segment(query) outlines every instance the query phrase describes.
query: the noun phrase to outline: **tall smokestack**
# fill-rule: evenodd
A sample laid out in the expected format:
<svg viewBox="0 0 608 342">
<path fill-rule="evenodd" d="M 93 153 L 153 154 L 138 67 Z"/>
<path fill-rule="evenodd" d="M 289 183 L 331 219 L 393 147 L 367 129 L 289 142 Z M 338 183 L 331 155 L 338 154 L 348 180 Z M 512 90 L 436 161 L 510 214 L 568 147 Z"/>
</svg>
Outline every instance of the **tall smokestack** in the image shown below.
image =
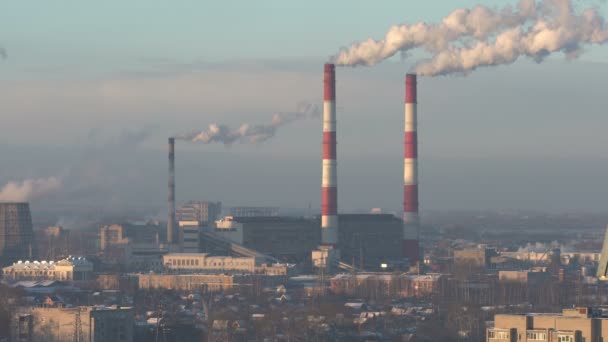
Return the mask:
<svg viewBox="0 0 608 342">
<path fill-rule="evenodd" d="M 335 64 L 325 64 L 324 69 L 324 97 L 323 120 L 323 150 L 322 173 L 322 222 L 321 226 L 322 230 L 322 245 L 331 246 L 335 246 L 338 242 L 337 190 L 336 132 L 336 115 L 335 92 Z"/>
<path fill-rule="evenodd" d="M 419 239 L 418 186 L 418 167 L 417 154 L 418 150 L 417 141 L 417 78 L 415 74 L 406 74 L 406 80 L 405 103 L 405 135 L 404 146 L 405 150 L 404 161 L 404 191 L 403 214 L 403 249 L 404 257 L 407 257 L 411 263 L 415 263 L 419 261 L 420 254 Z"/>
<path fill-rule="evenodd" d="M 167 226 L 167 241 L 170 245 L 173 241 L 175 229 L 176 214 L 175 216 L 175 138 L 172 137 L 168 139 L 168 149 L 169 167 L 168 190 L 168 208 L 169 212 Z"/>
</svg>

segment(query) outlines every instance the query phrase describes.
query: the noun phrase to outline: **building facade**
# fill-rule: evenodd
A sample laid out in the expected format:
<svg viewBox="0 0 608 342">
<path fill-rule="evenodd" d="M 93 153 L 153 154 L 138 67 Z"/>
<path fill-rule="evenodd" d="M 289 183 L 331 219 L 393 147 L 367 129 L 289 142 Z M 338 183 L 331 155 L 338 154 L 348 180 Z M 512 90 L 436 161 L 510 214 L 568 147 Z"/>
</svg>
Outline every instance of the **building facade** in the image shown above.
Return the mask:
<svg viewBox="0 0 608 342">
<path fill-rule="evenodd" d="M 190 201 L 176 208 L 176 221 L 195 221 L 202 225 L 206 225 L 214 222 L 221 215 L 222 209 L 222 202 L 195 201 Z"/>
<path fill-rule="evenodd" d="M 29 259 L 36 257 L 33 247 L 33 231 L 32 220 L 29 205 L 28 203 L 10 203 L 0 203 L 0 266 L 8 265 L 15 261 Z"/>
<path fill-rule="evenodd" d="M 3 273 L 3 279 L 11 281 L 26 280 L 49 280 L 72 281 L 86 281 L 92 279 L 93 268 L 93 264 L 83 257 L 71 257 L 60 260 L 56 262 L 52 261 L 19 261 L 2 269 Z"/>
<path fill-rule="evenodd" d="M 103 342 L 128 342 L 133 341 L 134 333 L 134 314 L 132 308 L 105 307 L 50 308 L 19 307 L 11 322 L 11 335 L 13 341 L 41 342 L 45 341 L 64 342 L 80 341 Z"/>
<path fill-rule="evenodd" d="M 200 239 L 201 231 L 202 227 L 199 221 L 179 221 L 178 224 L 180 232 L 179 236 L 180 244 L 180 248 L 182 252 L 187 253 L 196 253 L 200 252 Z"/>
<path fill-rule="evenodd" d="M 494 327 L 486 330 L 486 342 L 524 342 L 528 341 L 565 342 L 583 342 L 604 341 L 608 339 L 608 318 L 600 308 L 586 307 L 580 307 L 572 309 L 565 309 L 560 313 L 499 314 L 495 315 Z"/>
</svg>

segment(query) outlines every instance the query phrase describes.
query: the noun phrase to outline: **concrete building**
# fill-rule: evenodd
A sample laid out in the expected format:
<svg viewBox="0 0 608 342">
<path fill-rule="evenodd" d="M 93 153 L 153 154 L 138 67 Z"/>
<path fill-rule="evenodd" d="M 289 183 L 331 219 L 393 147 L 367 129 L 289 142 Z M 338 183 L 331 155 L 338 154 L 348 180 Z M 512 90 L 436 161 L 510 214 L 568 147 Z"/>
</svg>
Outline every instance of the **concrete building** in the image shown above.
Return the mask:
<svg viewBox="0 0 608 342">
<path fill-rule="evenodd" d="M 189 201 L 176 208 L 176 221 L 195 221 L 202 225 L 211 224 L 220 217 L 222 210 L 222 202 L 194 201 Z"/>
<path fill-rule="evenodd" d="M 261 253 L 271 255 L 281 260 L 292 262 L 301 262 L 310 258 L 310 252 L 319 244 L 320 238 L 319 222 L 301 218 L 281 217 L 225 217 L 224 219 L 216 221 L 214 232 L 234 242 Z"/>
<path fill-rule="evenodd" d="M 101 307 L 53 308 L 39 308 L 19 307 L 12 320 L 11 329 L 11 340 L 16 341 L 41 342 L 46 341 L 63 342 L 80 341 L 103 342 L 124 342 L 133 341 L 134 331 L 134 314 L 132 308 Z"/>
<path fill-rule="evenodd" d="M 134 274 L 139 289 L 162 289 L 185 290 L 191 291 L 194 290 L 204 290 L 212 292 L 220 292 L 224 290 L 234 289 L 240 286 L 250 286 L 252 277 L 248 275 L 206 274 L 181 274 L 177 275 L 169 274 Z"/>
<path fill-rule="evenodd" d="M 104 226 L 100 228 L 101 250 L 101 257 L 102 261 L 108 264 L 117 264 L 125 266 L 129 270 L 137 271 L 135 270 L 145 271 L 156 270 L 162 267 L 161 256 L 169 251 L 168 246 L 160 243 L 161 239 L 160 234 L 163 230 L 159 225 L 115 224 L 114 225 Z"/>
<path fill-rule="evenodd" d="M 32 220 L 29 205 L 28 203 L 5 202 L 7 203 L 0 203 L 0 266 L 8 265 L 13 262 L 20 260 L 30 259 L 36 257 L 33 248 L 33 231 Z"/>
<path fill-rule="evenodd" d="M 494 327 L 486 330 L 486 342 L 515 342 L 536 341 L 559 342 L 582 342 L 605 341 L 608 337 L 608 319 L 600 308 L 581 307 L 572 309 L 565 309 L 560 313 L 539 313 L 517 314 L 496 314 Z"/>
<path fill-rule="evenodd" d="M 278 217 L 280 214 L 280 209 L 277 207 L 264 207 L 242 206 L 235 207 L 230 207 L 230 216 L 237 217 Z"/>
<path fill-rule="evenodd" d="M 481 248 L 458 250 L 454 250 L 454 263 L 456 266 L 467 267 L 492 268 L 492 258 L 498 256 L 498 255 L 495 249 L 488 248 Z"/>
<path fill-rule="evenodd" d="M 177 271 L 199 272 L 203 271 L 220 273 L 229 272 L 246 272 L 251 273 L 255 272 L 256 262 L 255 258 L 249 257 L 211 256 L 205 253 L 170 253 L 163 256 L 163 263 L 168 270 Z"/>
<path fill-rule="evenodd" d="M 163 256 L 163 264 L 167 270 L 175 272 L 186 273 L 244 273 L 274 275 L 287 275 L 292 273 L 293 269 L 293 265 L 283 264 L 276 264 L 268 265 L 253 257 L 212 256 L 205 253 L 171 253 Z"/>
<path fill-rule="evenodd" d="M 350 264 L 354 262 L 357 267 L 362 263 L 365 270 L 381 270 L 381 264 L 402 259 L 403 248 L 402 237 L 403 224 L 401 220 L 390 214 L 341 214 L 339 218 L 338 236 L 340 253 L 342 261 Z"/>
<path fill-rule="evenodd" d="M 439 274 L 420 275 L 416 275 L 401 273 L 397 274 L 393 273 L 379 273 L 365 272 L 356 274 L 340 274 L 331 278 L 330 283 L 330 287 L 333 293 L 338 294 L 345 294 L 351 296 L 359 296 L 367 298 L 380 295 L 392 298 L 423 297 L 434 295 L 439 293 L 441 284 L 444 276 Z"/>
<path fill-rule="evenodd" d="M 200 252 L 200 236 L 202 228 L 199 221 L 179 221 L 178 223 L 180 232 L 179 236 L 180 244 L 180 248 L 182 252 L 187 253 L 196 253 Z"/>
<path fill-rule="evenodd" d="M 10 281 L 25 280 L 50 280 L 73 281 L 84 281 L 92 279 L 93 264 L 83 257 L 71 257 L 60 260 L 56 262 L 52 261 L 19 261 L 2 269 L 3 273 L 3 278 Z"/>
<path fill-rule="evenodd" d="M 510 283 L 525 284 L 533 286 L 541 284 L 550 279 L 550 273 L 543 269 L 538 270 L 527 270 L 519 271 L 503 270 L 499 271 L 499 281 L 503 283 Z"/>
</svg>

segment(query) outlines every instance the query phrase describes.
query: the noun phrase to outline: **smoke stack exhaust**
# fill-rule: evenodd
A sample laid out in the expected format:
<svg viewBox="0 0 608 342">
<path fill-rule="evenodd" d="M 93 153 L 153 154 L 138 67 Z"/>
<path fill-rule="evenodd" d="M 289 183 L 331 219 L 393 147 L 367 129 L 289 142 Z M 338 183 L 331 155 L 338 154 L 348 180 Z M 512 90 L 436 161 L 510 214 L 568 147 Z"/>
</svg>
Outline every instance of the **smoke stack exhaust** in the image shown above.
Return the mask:
<svg viewBox="0 0 608 342">
<path fill-rule="evenodd" d="M 321 241 L 322 245 L 331 246 L 335 246 L 338 242 L 337 190 L 336 131 L 335 78 L 335 65 L 327 63 L 324 67 L 324 97 L 323 120 L 323 150 L 322 173 L 322 237 Z"/>
<path fill-rule="evenodd" d="M 404 189 L 403 212 L 403 254 L 413 264 L 419 261 L 420 253 L 419 240 L 418 185 L 418 165 L 417 156 L 418 152 L 417 139 L 417 78 L 415 74 L 406 74 L 405 109 L 405 117 L 404 148 L 405 152 L 404 159 Z"/>
<path fill-rule="evenodd" d="M 169 167 L 168 190 L 168 211 L 167 234 L 167 241 L 169 244 L 173 243 L 175 228 L 176 217 L 175 212 L 175 138 L 172 137 L 168 139 L 168 149 Z"/>
</svg>

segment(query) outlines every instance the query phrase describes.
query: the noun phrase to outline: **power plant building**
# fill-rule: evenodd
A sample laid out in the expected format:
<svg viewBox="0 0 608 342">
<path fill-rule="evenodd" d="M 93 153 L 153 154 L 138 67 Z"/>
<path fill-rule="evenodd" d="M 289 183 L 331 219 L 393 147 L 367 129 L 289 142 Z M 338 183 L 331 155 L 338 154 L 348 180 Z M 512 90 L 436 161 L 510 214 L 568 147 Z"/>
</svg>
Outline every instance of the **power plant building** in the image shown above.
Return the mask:
<svg viewBox="0 0 608 342">
<path fill-rule="evenodd" d="M 269 254 L 282 261 L 295 262 L 301 262 L 308 259 L 311 251 L 317 246 L 320 240 L 320 234 L 318 222 L 302 218 L 280 217 L 226 217 L 216 222 L 215 233 L 229 240 L 264 254 Z"/>
<path fill-rule="evenodd" d="M 380 270 L 383 263 L 390 263 L 402 259 L 402 245 L 401 241 L 402 231 L 402 221 L 390 214 L 341 214 L 339 217 L 340 225 L 338 229 L 339 245 L 341 260 L 346 263 L 355 265 L 360 268 L 368 270 Z"/>
<path fill-rule="evenodd" d="M 0 266 L 4 265 L 8 265 L 19 260 L 25 260 L 35 257 L 33 249 L 33 231 L 32 220 L 29 205 L 28 203 L 21 203 L 14 202 L 10 203 L 0 203 Z"/>
<path fill-rule="evenodd" d="M 176 221 L 196 221 L 204 225 L 212 223 L 220 217 L 222 210 L 222 202 L 195 201 L 190 201 L 183 204 L 176 208 Z"/>
</svg>

